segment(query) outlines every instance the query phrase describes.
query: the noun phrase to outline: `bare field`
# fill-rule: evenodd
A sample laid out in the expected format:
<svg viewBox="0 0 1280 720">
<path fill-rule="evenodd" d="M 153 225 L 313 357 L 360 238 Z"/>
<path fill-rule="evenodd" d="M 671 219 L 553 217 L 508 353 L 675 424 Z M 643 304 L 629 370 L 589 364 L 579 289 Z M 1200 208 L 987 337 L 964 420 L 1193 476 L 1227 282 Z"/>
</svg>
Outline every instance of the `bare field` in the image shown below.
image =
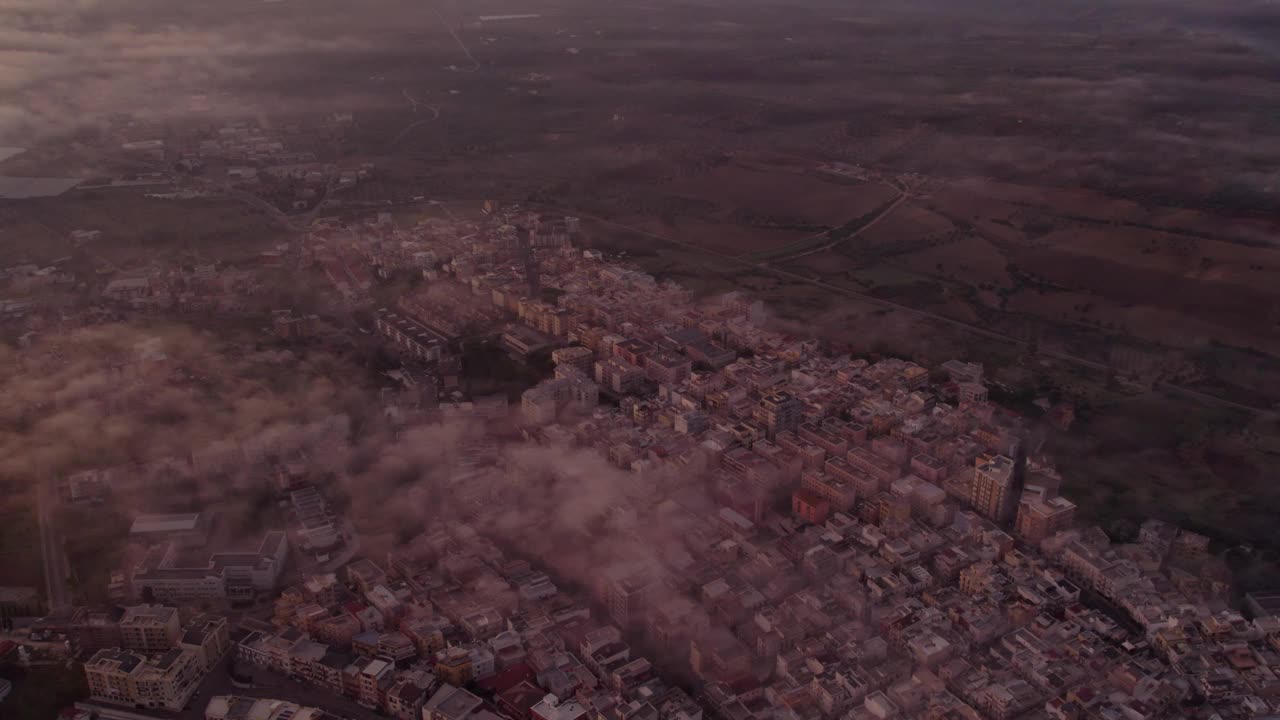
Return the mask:
<svg viewBox="0 0 1280 720">
<path fill-rule="evenodd" d="M 0 205 L 0 260 L 11 262 L 40 260 L 44 262 L 76 252 L 69 235 L 75 229 L 102 230 L 103 239 L 83 249 L 99 259 L 122 265 L 143 264 L 164 255 L 185 252 L 203 253 L 210 259 L 229 260 L 264 249 L 282 237 L 282 231 L 263 213 L 232 199 L 163 200 L 146 198 L 131 189 L 77 192 L 60 198 L 26 202 L 21 205 Z"/>
<path fill-rule="evenodd" d="M 1232 284 L 1264 292 L 1280 292 L 1280 249 L 1253 248 L 1220 241 L 1197 238 L 1165 232 L 1130 228 L 1112 229 L 1093 226 L 1085 226 L 1053 231 L 1041 241 L 1063 251 L 1095 258 L 1100 262 L 1114 263 L 1174 275 L 1192 280 Z"/>
<path fill-rule="evenodd" d="M 873 210 L 894 197 L 894 191 L 889 187 L 875 183 L 845 184 L 828 181 L 803 173 L 780 171 L 769 172 L 734 164 L 718 168 L 695 179 L 681 180 L 668 186 L 669 192 L 715 203 L 723 214 L 735 219 L 783 225 L 837 226 Z"/>
<path fill-rule="evenodd" d="M 1010 284 L 1006 268 L 1008 261 L 1005 255 L 989 241 L 976 235 L 965 235 L 949 241 L 897 258 L 898 263 L 920 273 L 960 279 L 970 284 L 990 283 L 1003 286 Z"/>
<path fill-rule="evenodd" d="M 1261 291 L 1209 280 L 1191 278 L 1125 265 L 1054 248 L 1036 248 L 1013 253 L 1009 258 L 1021 269 L 1064 287 L 1084 290 L 1124 304 L 1153 306 L 1173 310 L 1185 315 L 1207 319 L 1226 326 L 1255 331 L 1261 336 L 1276 320 L 1265 310 L 1274 307 L 1280 287 L 1271 292 Z"/>
<path fill-rule="evenodd" d="M 666 220 L 642 217 L 629 220 L 626 224 L 672 239 L 695 244 L 715 252 L 737 255 L 772 249 L 809 236 L 811 232 L 748 226 L 689 217 L 677 217 Z"/>
</svg>

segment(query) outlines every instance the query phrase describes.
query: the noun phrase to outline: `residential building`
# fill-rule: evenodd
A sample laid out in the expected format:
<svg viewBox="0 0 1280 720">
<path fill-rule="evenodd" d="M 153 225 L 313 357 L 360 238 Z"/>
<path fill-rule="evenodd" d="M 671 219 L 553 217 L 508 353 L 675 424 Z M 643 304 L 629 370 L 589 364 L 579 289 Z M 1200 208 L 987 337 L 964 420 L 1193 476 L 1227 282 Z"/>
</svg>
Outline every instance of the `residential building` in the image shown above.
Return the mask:
<svg viewBox="0 0 1280 720">
<path fill-rule="evenodd" d="M 1015 464 L 1011 458 L 1001 455 L 979 457 L 975 464 L 973 483 L 971 487 L 970 504 L 979 514 L 994 522 L 1002 524 L 1012 519 L 1018 490 L 1015 485 Z"/>
<path fill-rule="evenodd" d="M 450 647 L 438 655 L 435 666 L 435 672 L 441 681 L 456 686 L 462 686 L 468 684 L 475 676 L 474 668 L 470 654 L 467 650 L 457 647 Z"/>
<path fill-rule="evenodd" d="M 529 712 L 532 720 L 586 720 L 589 715 L 587 708 L 575 700 L 571 699 L 561 700 L 557 696 L 548 694 L 544 697 L 542 701 L 532 706 Z"/>
<path fill-rule="evenodd" d="M 305 707 L 288 701 L 266 698 L 254 698 L 231 696 L 213 696 L 204 709 L 204 720 L 328 720 L 331 716 L 322 709 L 315 707 Z"/>
<path fill-rule="evenodd" d="M 1058 496 L 1045 497 L 1044 493 L 1025 492 L 1018 507 L 1015 525 L 1017 535 L 1030 544 L 1038 546 L 1042 541 L 1060 531 L 1068 529 L 1074 522 L 1076 509 L 1076 505 L 1064 497 Z"/>
<path fill-rule="evenodd" d="M 753 411 L 753 419 L 764 427 L 770 440 L 776 439 L 778 433 L 797 430 L 803 420 L 803 403 L 797 398 L 787 392 L 775 392 L 764 396 Z"/>
<path fill-rule="evenodd" d="M 204 672 L 212 671 L 217 663 L 224 657 L 231 646 L 228 624 L 225 617 L 210 615 L 200 615 L 188 623 L 178 641 L 178 647 L 195 652 Z"/>
<path fill-rule="evenodd" d="M 422 707 L 422 720 L 465 720 L 482 709 L 483 702 L 479 697 L 462 688 L 449 684 L 441 686 Z"/>
<path fill-rule="evenodd" d="M 148 654 L 171 649 L 177 644 L 181 634 L 181 628 L 177 609 L 158 605 L 144 605 L 126 608 L 123 616 L 120 621 L 121 645 L 126 649 Z"/>
<path fill-rule="evenodd" d="M 121 649 L 107 649 L 96 652 L 84 666 L 91 700 L 133 707 L 174 711 L 182 710 L 197 688 L 202 676 L 201 664 L 195 652 L 183 649 L 173 649 L 151 657 Z"/>
<path fill-rule="evenodd" d="M 809 490 L 802 488 L 796 490 L 792 495 L 792 512 L 798 517 L 812 524 L 820 524 L 825 522 L 831 511 L 831 504 L 827 499 Z"/>
</svg>

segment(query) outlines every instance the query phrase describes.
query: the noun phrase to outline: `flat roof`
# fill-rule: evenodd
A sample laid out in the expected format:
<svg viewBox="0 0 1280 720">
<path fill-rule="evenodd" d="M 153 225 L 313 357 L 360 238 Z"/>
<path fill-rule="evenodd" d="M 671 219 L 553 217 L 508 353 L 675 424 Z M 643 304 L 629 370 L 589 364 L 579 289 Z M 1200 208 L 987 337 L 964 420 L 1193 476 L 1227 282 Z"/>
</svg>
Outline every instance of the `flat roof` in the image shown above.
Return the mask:
<svg viewBox="0 0 1280 720">
<path fill-rule="evenodd" d="M 188 513 L 186 514 L 164 514 L 140 515 L 135 518 L 130 530 L 130 534 L 143 534 L 181 532 L 188 532 L 196 530 L 200 524 L 201 515 L 197 513 Z"/>
</svg>

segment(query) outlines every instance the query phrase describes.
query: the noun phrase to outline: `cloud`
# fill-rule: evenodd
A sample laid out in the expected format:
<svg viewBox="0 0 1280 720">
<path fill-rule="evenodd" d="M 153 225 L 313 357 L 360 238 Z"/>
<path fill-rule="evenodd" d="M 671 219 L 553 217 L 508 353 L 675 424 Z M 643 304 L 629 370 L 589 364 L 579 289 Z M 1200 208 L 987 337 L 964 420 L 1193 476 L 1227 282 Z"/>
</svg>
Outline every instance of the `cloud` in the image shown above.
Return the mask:
<svg viewBox="0 0 1280 720">
<path fill-rule="evenodd" d="M 198 6 L 183 2 L 173 7 L 142 0 L 120 0 L 108 3 L 89 0 L 0 0 L 0 129 L 0 141 L 24 142 L 95 125 L 118 112 L 149 120 L 162 120 L 183 115 L 192 96 L 204 95 L 205 110 L 243 112 L 255 99 L 235 96 L 226 89 L 253 77 L 255 69 L 277 62 L 294 62 L 296 55 L 307 53 L 344 53 L 370 47 L 357 33 L 336 32 L 327 24 L 325 33 L 309 33 L 304 16 L 289 24 L 251 12 L 199 10 Z"/>
</svg>

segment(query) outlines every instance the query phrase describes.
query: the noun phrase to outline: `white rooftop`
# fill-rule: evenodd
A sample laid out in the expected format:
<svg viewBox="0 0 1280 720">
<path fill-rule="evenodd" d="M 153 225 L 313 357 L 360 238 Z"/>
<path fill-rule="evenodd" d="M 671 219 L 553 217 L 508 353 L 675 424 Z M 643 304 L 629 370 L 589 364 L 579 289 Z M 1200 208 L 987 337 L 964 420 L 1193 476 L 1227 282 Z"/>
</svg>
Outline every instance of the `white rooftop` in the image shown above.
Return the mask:
<svg viewBox="0 0 1280 720">
<path fill-rule="evenodd" d="M 173 514 L 141 515 L 135 518 L 130 530 L 130 534 L 141 534 L 187 532 L 196 530 L 199 525 L 200 519 L 200 513 L 192 513 L 188 514 Z"/>
</svg>

